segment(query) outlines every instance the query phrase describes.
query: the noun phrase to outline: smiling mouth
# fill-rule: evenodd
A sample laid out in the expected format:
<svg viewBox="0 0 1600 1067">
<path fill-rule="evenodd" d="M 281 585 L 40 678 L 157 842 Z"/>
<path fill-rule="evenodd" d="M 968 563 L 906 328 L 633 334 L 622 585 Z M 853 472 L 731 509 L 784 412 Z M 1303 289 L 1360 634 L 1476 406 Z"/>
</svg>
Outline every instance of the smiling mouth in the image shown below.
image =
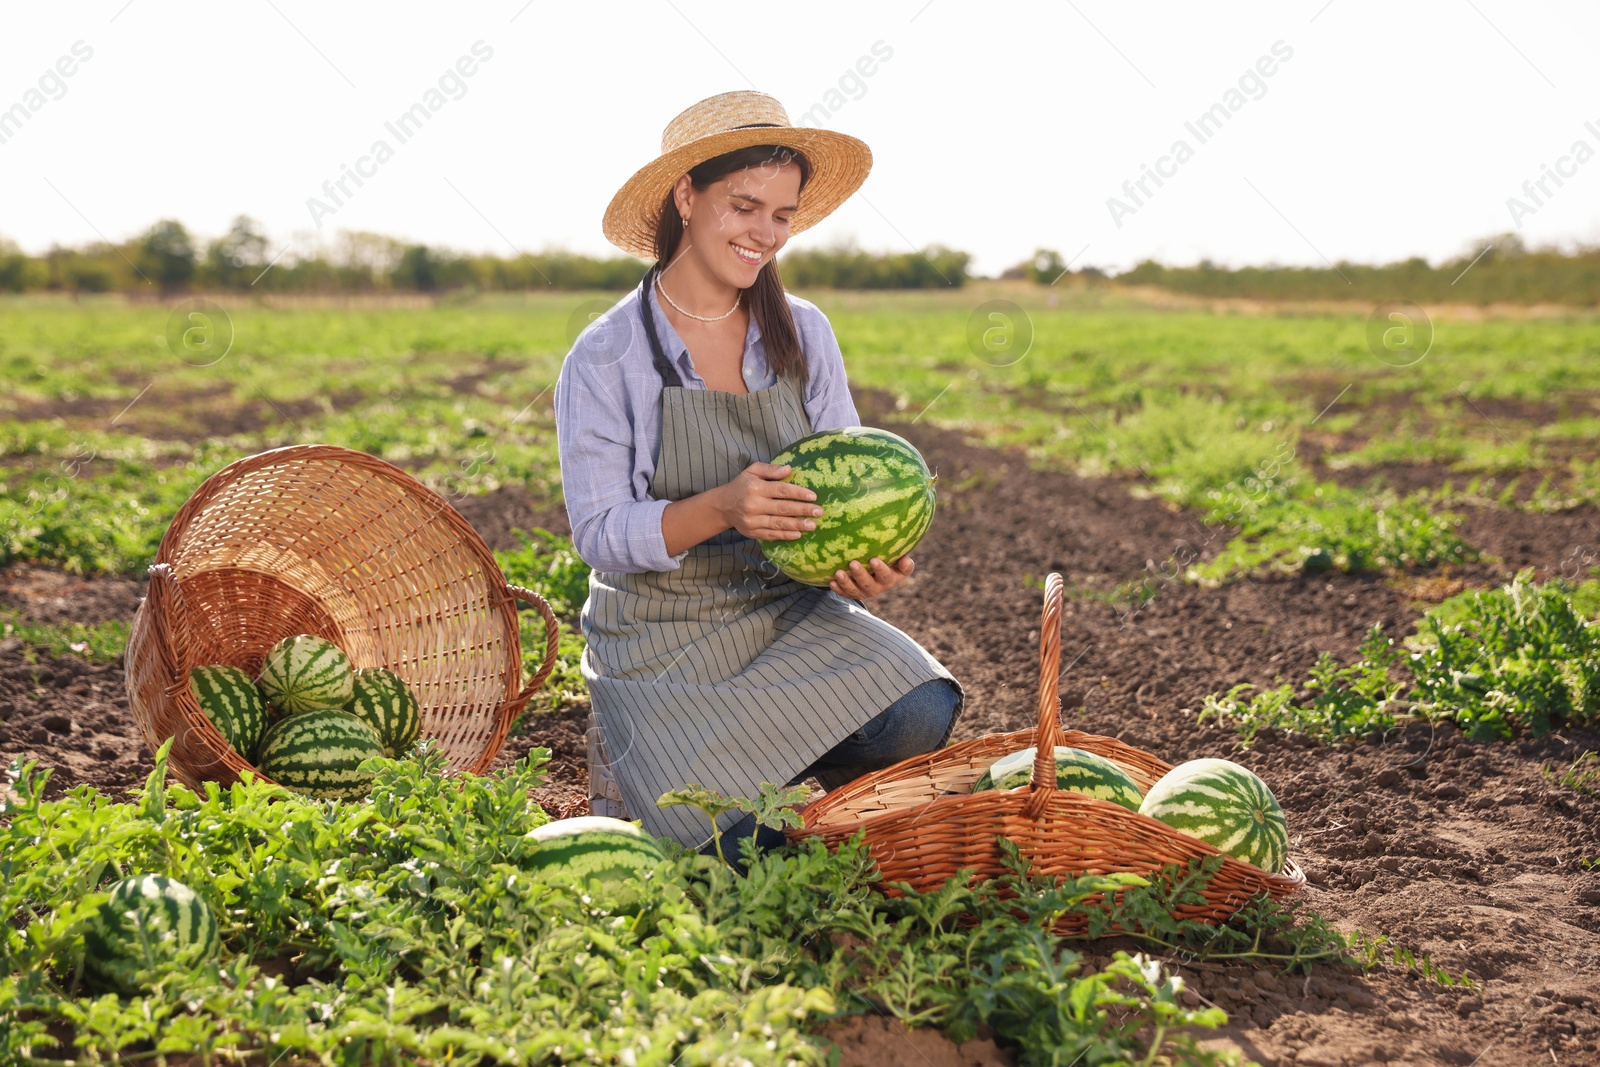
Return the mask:
<svg viewBox="0 0 1600 1067">
<path fill-rule="evenodd" d="M 753 265 L 761 261 L 763 254 L 743 247 L 733 242 L 729 242 L 730 246 L 734 249 L 736 255 L 745 262 Z"/>
</svg>

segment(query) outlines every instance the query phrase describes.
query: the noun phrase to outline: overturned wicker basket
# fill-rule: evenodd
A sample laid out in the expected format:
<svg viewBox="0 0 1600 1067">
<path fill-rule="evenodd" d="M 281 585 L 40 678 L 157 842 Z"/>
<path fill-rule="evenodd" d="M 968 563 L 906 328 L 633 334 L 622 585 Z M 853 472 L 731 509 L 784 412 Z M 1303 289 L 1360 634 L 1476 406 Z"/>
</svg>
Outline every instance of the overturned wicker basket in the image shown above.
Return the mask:
<svg viewBox="0 0 1600 1067">
<path fill-rule="evenodd" d="M 328 445 L 301 445 L 276 449 L 237 461 L 207 479 L 181 508 L 161 540 L 146 596 L 135 616 L 125 659 L 131 710 L 151 751 L 174 737 L 169 763 L 175 777 L 194 787 L 207 779 L 229 784 L 250 764 L 232 749 L 200 709 L 187 680 L 191 667 L 223 663 L 257 674 L 267 649 L 287 635 L 310 632 L 336 642 L 357 667 L 385 666 L 402 676 L 419 699 L 422 737 L 436 739 L 453 770 L 484 772 L 498 754 L 512 723 L 555 666 L 558 628 L 550 608 L 536 592 L 509 585 L 482 538 L 447 501 L 395 466 L 365 453 Z M 545 650 L 540 670 L 523 686 L 516 600 L 531 602 L 545 620 Z"/>
<path fill-rule="evenodd" d="M 902 761 L 829 792 L 802 810 L 803 826 L 786 831 L 791 842 L 818 835 L 833 849 L 861 830 L 882 875 L 886 894 L 899 894 L 886 883 L 903 881 L 919 892 L 937 889 L 963 867 L 975 868 L 978 881 L 1007 874 L 997 842 L 1000 836 L 1013 840 L 1038 874 L 1058 876 L 1128 872 L 1151 876 L 1165 866 L 1219 853 L 1213 846 L 1111 802 L 1056 788 L 1053 749 L 1062 744 L 1094 752 L 1124 767 L 1144 793 L 1172 767 L 1155 756 L 1114 739 L 1059 728 L 1058 688 L 1063 579 L 1053 572 L 1047 578 L 1041 635 L 1038 728 L 977 738 Z M 1292 860 L 1283 873 L 1271 873 L 1228 856 L 1204 890 L 1206 904 L 1182 906 L 1174 914 L 1181 919 L 1221 921 L 1263 891 L 1279 899 L 1304 885 L 1305 875 Z M 1031 745 L 1038 747 L 1029 789 L 971 792 L 971 786 L 997 758 Z M 1083 915 L 1067 915 L 1058 929 L 1063 933 L 1081 933 L 1087 921 Z"/>
</svg>

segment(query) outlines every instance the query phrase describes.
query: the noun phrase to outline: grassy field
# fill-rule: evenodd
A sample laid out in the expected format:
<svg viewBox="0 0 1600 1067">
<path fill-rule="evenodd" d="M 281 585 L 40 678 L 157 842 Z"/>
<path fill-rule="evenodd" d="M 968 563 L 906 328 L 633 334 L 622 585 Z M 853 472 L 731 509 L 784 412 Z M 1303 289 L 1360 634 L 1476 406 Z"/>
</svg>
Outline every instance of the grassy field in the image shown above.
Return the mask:
<svg viewBox="0 0 1600 1067">
<path fill-rule="evenodd" d="M 1346 541 L 1363 539 L 1353 509 L 1405 506 L 1418 515 L 1491 478 L 1520 475 L 1522 507 L 1562 509 L 1600 496 L 1600 473 L 1591 444 L 1600 434 L 1600 315 L 1495 320 L 1439 313 L 1427 354 L 1371 351 L 1364 308 L 1248 315 L 1170 301 L 1159 307 L 1124 294 L 980 282 L 954 294 L 813 293 L 832 321 L 856 389 L 887 390 L 906 416 L 964 430 L 987 445 L 1024 447 L 1040 465 L 1133 478 L 1135 490 L 1198 508 L 1270 542 L 1227 564 L 1245 566 L 1280 557 L 1268 533 L 1330 517 Z M 169 515 L 198 481 L 230 459 L 288 442 L 323 441 L 368 451 L 407 467 L 446 495 L 468 495 L 515 483 L 544 501 L 559 499 L 550 392 L 575 326 L 615 295 L 561 294 L 406 307 L 337 309 L 231 306 L 232 348 L 216 363 L 166 343 L 167 306 L 19 298 L 0 302 L 0 371 L 9 385 L 0 409 L 8 556 L 35 556 L 87 571 L 139 570 Z M 1318 474 L 1396 464 L 1429 464 L 1451 476 L 1421 503 L 1343 491 Z M 1429 544 L 1375 546 L 1334 542 L 1336 565 L 1427 555 Z M 1439 523 L 1441 559 L 1456 552 Z"/>
<path fill-rule="evenodd" d="M 1600 315 L 1489 318 L 1474 309 L 1441 310 L 1426 355 L 1371 348 L 1364 308 L 1290 307 L 1243 315 L 1236 305 L 1100 290 L 979 282 L 957 293 L 810 293 L 831 318 L 855 389 L 882 391 L 902 418 L 958 429 L 987 446 L 1025 449 L 1033 465 L 1125 479 L 1130 491 L 1194 509 L 1229 542 L 1212 560 L 1168 559 L 1165 569 L 1213 585 L 1251 572 L 1422 566 L 1475 558 L 1448 507 L 1465 499 L 1540 510 L 1571 508 L 1599 498 Z M 171 516 L 201 481 L 229 461 L 268 448 L 317 440 L 362 450 L 396 462 L 453 501 L 514 485 L 548 508 L 561 501 L 551 390 L 575 330 L 616 297 L 598 293 L 319 307 L 233 303 L 211 321 L 210 350 L 172 343 L 167 305 L 17 297 L 0 302 L 0 372 L 10 386 L 0 404 L 0 561 L 37 558 L 74 572 L 142 574 Z M 539 584 L 571 559 L 579 582 L 560 597 L 581 606 L 583 567 L 558 540 L 501 558 L 509 573 Z M 1402 494 L 1361 474 L 1402 465 L 1431 471 L 1433 483 Z M 567 634 L 555 705 L 577 699 L 580 637 Z"/>
<path fill-rule="evenodd" d="M 1007 657 L 1027 630 L 1043 568 L 1067 571 L 1072 597 L 1072 721 L 1176 758 L 1227 751 L 1273 780 L 1326 915 L 1258 904 L 1221 929 L 1166 917 L 1193 871 L 1123 893 L 1112 916 L 1094 902 L 1115 884 L 1088 877 L 1048 890 L 1016 880 L 1028 922 L 992 886 L 886 900 L 867 889 L 859 850 L 773 852 L 738 879 L 707 857 L 676 853 L 648 878 L 658 895 L 626 906 L 540 882 L 523 834 L 547 818 L 551 785 L 581 790 L 584 693 L 575 620 L 589 571 L 559 534 L 511 528 L 494 547 L 509 580 L 541 590 L 565 621 L 558 671 L 520 726 L 516 765 L 454 788 L 409 760 L 386 764 L 371 804 L 316 804 L 257 784 L 197 796 L 166 782 L 135 740 L 106 729 L 88 749 L 80 703 L 111 720 L 131 609 L 45 622 L 0 603 L 0 696 L 12 749 L 96 753 L 111 786 L 148 785 L 121 804 L 80 785 L 58 802 L 20 765 L 0 795 L 8 938 L 0 940 L 0 1050 L 104 1062 L 287 1056 L 284 1062 L 567 1062 L 575 1048 L 627 1063 L 831 1062 L 812 1038 L 829 1025 L 860 1036 L 880 1017 L 963 1042 L 991 1034 L 1006 1052 L 967 1063 L 1241 1062 L 1197 1039 L 1219 1025 L 1246 1050 L 1328 1042 L 1368 1060 L 1396 1002 L 1421 1019 L 1411 1051 L 1450 1044 L 1467 1063 L 1485 1029 L 1499 1039 L 1527 1018 L 1520 999 L 1462 1012 L 1509 945 L 1539 939 L 1495 925 L 1494 890 L 1514 887 L 1516 916 L 1566 915 L 1568 885 L 1553 878 L 1535 900 L 1515 878 L 1563 841 L 1560 874 L 1581 879 L 1595 861 L 1593 720 L 1600 706 L 1600 588 L 1593 505 L 1600 497 L 1600 315 L 1435 309 L 1427 352 L 1373 345 L 1366 306 L 1258 306 L 1149 293 L 978 282 L 956 293 L 807 293 L 831 318 L 863 411 L 892 418 L 945 456 L 936 541 L 960 546 L 936 583 L 897 591 L 885 607 L 972 684 L 982 710 L 1033 697 Z M 174 346 L 169 305 L 0 299 L 0 563 L 42 562 L 60 588 L 128 590 L 140 580 L 171 517 L 202 480 L 232 460 L 287 443 L 330 442 L 391 459 L 461 506 L 512 496 L 523 514 L 557 514 L 562 500 L 550 392 L 576 327 L 615 293 L 354 304 L 226 304 L 231 348 Z M 226 951 L 221 969 L 166 973 L 148 998 L 89 997 L 72 962 L 108 868 L 159 868 L 205 889 L 220 910 Z M 1506 577 L 1475 537 L 1486 516 L 1549 533 L 1518 559 L 1572 584 Z M 1120 950 L 1065 944 L 1042 926 L 1068 911 L 1130 931 Z M 1498 989 L 1544 988 L 1553 951 L 1495 975 Z M 1549 1031 L 1512 1037 L 1500 1051 L 1542 1060 Z M 1459 854 L 1439 842 L 1488 841 L 1511 858 Z M 542 643 L 542 623 L 524 611 L 525 658 Z M 1577 926 L 1562 926 L 1561 952 L 1590 950 Z M 1100 529 L 1099 554 L 1061 542 Z M 1379 826 L 1388 852 L 1366 863 Z M 1573 537 L 1590 547 L 1556 560 Z"/>
</svg>

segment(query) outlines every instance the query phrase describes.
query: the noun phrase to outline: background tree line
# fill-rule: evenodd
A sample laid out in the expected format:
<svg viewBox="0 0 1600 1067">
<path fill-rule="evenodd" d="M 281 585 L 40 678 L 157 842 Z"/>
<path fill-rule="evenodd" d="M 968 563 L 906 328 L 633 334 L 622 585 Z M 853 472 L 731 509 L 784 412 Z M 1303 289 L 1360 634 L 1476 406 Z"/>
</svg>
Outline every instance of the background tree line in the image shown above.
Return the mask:
<svg viewBox="0 0 1600 1067">
<path fill-rule="evenodd" d="M 175 220 L 162 220 L 140 236 L 120 244 L 94 243 L 75 248 L 55 247 L 35 257 L 6 242 L 0 242 L 0 292 L 49 291 L 81 293 L 211 290 L 344 294 L 403 292 L 562 290 L 623 290 L 638 284 L 647 265 L 627 256 L 600 258 L 562 252 L 501 256 L 459 253 L 446 248 L 404 242 L 376 233 L 341 231 L 332 248 L 302 253 L 274 249 L 257 222 L 241 215 L 223 236 L 204 243 Z M 969 255 L 935 246 L 924 253 L 870 254 L 846 245 L 831 249 L 795 251 L 780 258 L 785 280 L 795 286 L 855 288 L 915 288 L 961 286 L 968 278 Z"/>
<path fill-rule="evenodd" d="M 1473 249 L 1434 266 L 1419 257 L 1379 266 L 1340 262 L 1332 268 L 1280 267 L 1222 268 L 1205 260 L 1192 267 L 1173 268 L 1148 260 L 1115 277 L 1118 284 L 1147 285 L 1204 296 L 1280 300 L 1409 300 L 1420 303 L 1549 303 L 1585 306 L 1600 304 L 1600 247 L 1581 247 L 1571 254 L 1553 249 L 1528 249 L 1515 233 L 1477 242 Z"/>
<path fill-rule="evenodd" d="M 364 232 L 341 231 L 331 248 L 275 250 L 257 222 L 241 215 L 223 236 L 203 242 L 175 220 L 162 220 L 131 241 L 53 248 L 36 257 L 0 240 L 0 292 L 144 293 L 216 290 L 327 294 L 407 292 L 566 290 L 623 290 L 638 284 L 646 265 L 628 256 L 601 258 L 558 251 L 509 257 L 465 253 Z M 1527 248 L 1516 234 L 1502 234 L 1436 266 L 1419 257 L 1379 266 L 1341 262 L 1332 267 L 1220 267 L 1206 260 L 1192 267 L 1170 267 L 1149 259 L 1114 277 L 1090 265 L 1071 271 L 1056 250 L 1042 248 L 999 276 L 1049 285 L 1068 277 L 1075 284 L 1147 285 L 1204 296 L 1280 300 L 1412 300 L 1422 302 L 1600 304 L 1600 248 L 1580 247 L 1576 252 Z M 796 288 L 897 289 L 960 287 L 972 277 L 969 254 L 934 245 L 919 252 L 870 253 L 847 242 L 819 248 L 798 248 L 779 257 L 786 284 Z"/>
</svg>

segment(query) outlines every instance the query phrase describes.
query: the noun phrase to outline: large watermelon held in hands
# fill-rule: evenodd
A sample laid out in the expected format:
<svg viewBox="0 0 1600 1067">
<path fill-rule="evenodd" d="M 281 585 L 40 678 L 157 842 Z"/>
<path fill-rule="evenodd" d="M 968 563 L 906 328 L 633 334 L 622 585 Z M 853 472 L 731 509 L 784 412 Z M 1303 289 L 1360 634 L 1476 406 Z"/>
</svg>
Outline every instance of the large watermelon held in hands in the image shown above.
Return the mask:
<svg viewBox="0 0 1600 1067">
<path fill-rule="evenodd" d="M 593 881 L 613 887 L 628 876 L 653 868 L 665 856 L 657 842 L 632 823 L 604 816 L 584 816 L 550 822 L 531 831 L 525 836 L 539 844 L 532 860 L 535 870 L 545 882 L 585 891 Z"/>
<path fill-rule="evenodd" d="M 314 709 L 289 716 L 270 726 L 260 742 L 258 768 L 266 775 L 292 791 L 322 799 L 347 799 L 365 797 L 370 790 L 374 775 L 359 769 L 362 761 L 384 755 L 379 735 L 370 724 L 345 711 L 337 709 Z"/>
<path fill-rule="evenodd" d="M 1278 802 L 1265 782 L 1248 769 L 1225 759 L 1207 758 L 1188 761 L 1173 768 L 1152 786 L 1139 809 L 1141 813 L 1205 842 L 1235 858 L 1272 873 L 1280 873 L 1287 859 L 1288 837 L 1286 821 Z"/>
<path fill-rule="evenodd" d="M 271 648 L 265 656 L 258 681 L 263 693 L 276 709 L 288 715 L 324 708 L 340 708 L 349 703 L 353 693 L 353 672 L 349 658 L 336 644 L 323 638 L 308 634 L 300 634 L 283 639 Z"/>
<path fill-rule="evenodd" d="M 413 692 L 397 674 L 382 667 L 357 669 L 354 673 L 352 698 L 346 710 L 371 725 L 377 733 L 386 755 L 392 758 L 405 754 L 416 742 L 420 729 L 419 704 Z"/>
<path fill-rule="evenodd" d="M 203 713 L 214 723 L 229 745 L 246 760 L 253 762 L 259 740 L 267 725 L 267 711 L 265 702 L 255 683 L 247 672 L 228 665 L 205 665 L 190 670 L 190 686 Z"/>
<path fill-rule="evenodd" d="M 216 958 L 220 947 L 217 922 L 210 906 L 189 887 L 180 882 L 153 874 L 125 878 L 110 887 L 110 896 L 91 917 L 85 929 L 85 971 L 104 985 L 130 996 L 142 991 L 142 974 L 168 961 L 190 969 Z"/>
<path fill-rule="evenodd" d="M 1056 787 L 1114 803 L 1137 812 L 1143 799 L 1137 785 L 1124 769 L 1105 757 L 1077 748 L 1058 746 L 1054 750 L 1056 770 Z M 1005 790 L 1031 785 L 1033 762 L 1037 751 L 1036 747 L 1030 747 L 997 759 L 972 787 L 974 793 L 992 789 Z"/>
<path fill-rule="evenodd" d="M 787 576 L 806 585 L 827 587 L 838 569 L 848 570 L 852 560 L 868 566 L 874 556 L 891 565 L 914 549 L 931 525 L 936 505 L 935 480 L 919 451 L 904 438 L 885 430 L 859 426 L 814 433 L 795 442 L 771 459 L 772 465 L 793 467 L 787 480 L 815 491 L 823 516 L 814 519 L 816 526 L 795 539 L 757 540 L 766 558 Z"/>
</svg>

